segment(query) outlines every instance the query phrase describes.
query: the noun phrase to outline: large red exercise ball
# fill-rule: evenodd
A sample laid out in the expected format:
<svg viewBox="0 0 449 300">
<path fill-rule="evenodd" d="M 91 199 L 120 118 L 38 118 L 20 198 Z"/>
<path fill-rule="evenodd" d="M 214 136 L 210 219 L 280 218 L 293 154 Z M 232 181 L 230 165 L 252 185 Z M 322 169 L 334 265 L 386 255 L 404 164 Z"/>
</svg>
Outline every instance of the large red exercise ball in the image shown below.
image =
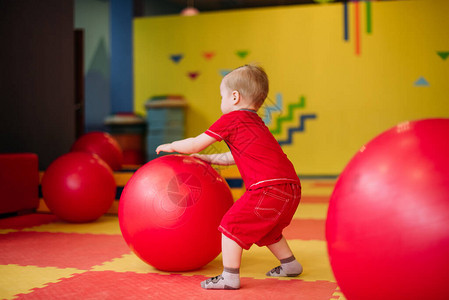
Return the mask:
<svg viewBox="0 0 449 300">
<path fill-rule="evenodd" d="M 348 300 L 392 299 L 447 299 L 447 285 L 449 281 L 449 119 L 427 119 L 403 123 L 381 134 L 360 149 L 340 175 L 330 200 L 326 225 L 326 235 L 331 266 L 339 286 Z"/>
<path fill-rule="evenodd" d="M 109 134 L 104 132 L 91 132 L 81 136 L 75 142 L 71 148 L 71 152 L 86 152 L 96 154 L 102 159 L 114 170 L 119 170 L 122 168 L 123 156 L 123 152 L 120 146 L 116 140 Z"/>
<path fill-rule="evenodd" d="M 131 178 L 124 188 L 119 205 L 119 220 L 121 231 L 125 240 L 137 256 L 147 263 L 160 270 L 167 271 L 187 271 L 197 269 L 207 264 L 219 255 L 221 251 L 221 233 L 217 230 L 221 220 L 226 211 L 232 206 L 233 200 L 229 187 L 224 179 L 208 164 L 194 157 L 179 155 L 170 155 L 158 158 L 149 162 L 140 168 Z"/>
<path fill-rule="evenodd" d="M 76 223 L 93 221 L 97 219 L 105 213 L 111 206 L 115 198 L 116 190 L 116 185 L 112 171 L 108 165 L 96 155 L 82 152 L 71 152 L 56 159 L 46 170 L 42 179 L 42 193 L 46 204 L 51 212 L 63 220 Z"/>
</svg>

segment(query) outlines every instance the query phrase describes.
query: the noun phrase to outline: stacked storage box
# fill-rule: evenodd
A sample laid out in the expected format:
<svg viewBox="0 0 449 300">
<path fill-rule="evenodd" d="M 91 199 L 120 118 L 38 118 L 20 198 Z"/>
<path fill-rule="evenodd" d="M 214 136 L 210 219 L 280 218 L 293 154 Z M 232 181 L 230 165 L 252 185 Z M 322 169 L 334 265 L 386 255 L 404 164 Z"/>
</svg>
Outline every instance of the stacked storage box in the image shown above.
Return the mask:
<svg viewBox="0 0 449 300">
<path fill-rule="evenodd" d="M 147 117 L 147 148 L 147 159 L 150 160 L 157 158 L 158 156 L 155 151 L 158 145 L 172 142 L 176 140 L 183 139 L 185 134 L 185 116 L 186 100 L 181 96 L 157 96 L 152 98 L 146 103 Z M 171 153 L 161 153 L 159 156 L 169 154 Z"/>
<path fill-rule="evenodd" d="M 139 165 L 145 163 L 145 136 L 146 124 L 145 120 L 141 117 L 132 113 L 117 113 L 117 114 L 109 116 L 105 119 L 105 124 L 108 128 L 111 134 L 121 147 L 123 151 L 123 165 Z"/>
</svg>

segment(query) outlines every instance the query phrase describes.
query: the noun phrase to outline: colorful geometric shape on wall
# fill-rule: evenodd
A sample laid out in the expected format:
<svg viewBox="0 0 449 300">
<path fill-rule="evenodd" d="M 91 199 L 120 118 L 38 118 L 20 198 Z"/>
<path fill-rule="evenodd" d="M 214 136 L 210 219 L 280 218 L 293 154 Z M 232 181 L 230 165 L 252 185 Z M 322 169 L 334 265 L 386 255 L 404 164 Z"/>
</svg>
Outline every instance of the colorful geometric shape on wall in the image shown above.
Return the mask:
<svg viewBox="0 0 449 300">
<path fill-rule="evenodd" d="M 286 115 L 280 116 L 276 119 L 276 126 L 274 129 L 270 129 L 270 132 L 274 135 L 281 133 L 282 125 L 285 122 L 293 120 L 293 115 L 296 110 L 304 108 L 306 103 L 306 99 L 302 95 L 297 103 L 292 103 L 288 105 Z M 312 119 L 316 119 L 317 115 L 313 113 L 300 114 L 298 121 L 298 124 L 294 126 L 287 129 L 287 138 L 283 140 L 278 140 L 278 142 L 281 146 L 286 145 L 292 144 L 293 140 L 293 134 L 296 132 L 301 132 L 305 131 L 305 124 L 307 120 Z M 278 93 L 280 101 L 282 102 L 282 95 Z M 270 109 L 267 110 L 270 111 Z"/>
<path fill-rule="evenodd" d="M 294 127 L 288 129 L 288 134 L 287 139 L 283 140 L 278 140 L 278 142 L 281 146 L 284 145 L 289 145 L 293 143 L 293 134 L 296 132 L 301 132 L 305 131 L 305 128 L 306 120 L 312 119 L 316 119 L 318 115 L 314 114 L 303 114 L 299 116 L 299 122 L 298 126 Z"/>
<path fill-rule="evenodd" d="M 371 2 L 369 1 L 367 1 L 365 5 L 366 5 L 366 30 L 367 34 L 371 34 L 372 32 L 372 19 L 371 6 Z"/>
<path fill-rule="evenodd" d="M 215 53 L 213 52 L 204 52 L 203 55 L 204 58 L 208 60 L 212 59 L 215 55 Z"/>
<path fill-rule="evenodd" d="M 170 54 L 170 59 L 175 63 L 179 63 L 183 58 L 184 57 L 183 54 L 172 54 L 171 56 Z"/>
<path fill-rule="evenodd" d="M 188 72 L 187 75 L 188 75 L 190 79 L 194 80 L 201 74 L 197 71 L 190 71 L 192 72 Z"/>
<path fill-rule="evenodd" d="M 354 19 L 355 33 L 355 53 L 356 55 L 360 55 L 361 41 L 360 19 L 360 8 L 358 0 L 357 2 L 354 2 L 354 15 L 355 21 Z"/>
<path fill-rule="evenodd" d="M 303 96 L 302 95 L 297 103 L 293 103 L 288 105 L 286 115 L 280 116 L 276 119 L 276 126 L 274 129 L 270 129 L 270 132 L 274 135 L 281 133 L 282 125 L 282 123 L 293 120 L 293 115 L 296 110 L 300 109 L 305 107 L 305 97 Z"/>
<path fill-rule="evenodd" d="M 354 40 L 355 54 L 360 56 L 361 52 L 361 22 L 362 18 L 360 10 L 361 1 L 353 1 L 349 4 L 348 1 L 343 1 L 343 37 L 345 42 L 349 41 L 349 20 L 350 16 L 349 11 L 349 5 L 353 5 L 354 9 Z M 372 34 L 372 10 L 371 1 L 363 1 L 365 5 L 366 34 Z"/>
<path fill-rule="evenodd" d="M 249 54 L 249 51 L 247 50 L 238 50 L 237 52 L 236 50 L 236 55 L 243 59 Z"/>
<path fill-rule="evenodd" d="M 414 83 L 414 86 L 421 87 L 425 87 L 430 86 L 429 82 L 423 77 L 419 77 Z"/>
<path fill-rule="evenodd" d="M 347 2 L 343 2 L 343 29 L 344 35 L 343 33 L 344 39 L 345 41 L 349 41 L 349 19 L 348 4 Z"/>
<path fill-rule="evenodd" d="M 219 74 L 223 77 L 230 73 L 232 70 L 230 69 L 221 69 L 220 71 L 219 69 Z"/>
<path fill-rule="evenodd" d="M 267 125 L 271 124 L 272 119 L 271 114 L 271 112 L 280 111 L 282 110 L 282 95 L 281 93 L 277 93 L 276 96 L 276 103 L 275 103 L 272 105 L 265 105 L 264 103 L 264 111 L 265 113 L 262 119 L 263 119 L 264 123 Z"/>
<path fill-rule="evenodd" d="M 440 56 L 441 59 L 446 60 L 449 56 L 449 51 L 439 51 L 437 52 L 438 56 Z"/>
</svg>

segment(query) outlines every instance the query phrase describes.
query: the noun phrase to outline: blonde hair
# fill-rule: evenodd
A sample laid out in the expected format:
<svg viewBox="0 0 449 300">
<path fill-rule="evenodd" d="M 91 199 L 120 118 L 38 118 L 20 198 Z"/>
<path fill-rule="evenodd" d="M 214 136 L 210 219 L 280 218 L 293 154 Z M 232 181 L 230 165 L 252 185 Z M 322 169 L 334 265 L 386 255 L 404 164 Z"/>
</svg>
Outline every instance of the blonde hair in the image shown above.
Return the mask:
<svg viewBox="0 0 449 300">
<path fill-rule="evenodd" d="M 237 91 L 241 94 L 243 98 L 251 101 L 255 105 L 257 109 L 262 105 L 268 95 L 269 85 L 268 77 L 266 73 L 262 67 L 255 65 L 245 65 L 238 68 L 227 74 L 224 78 L 224 84 L 228 89 Z"/>
</svg>

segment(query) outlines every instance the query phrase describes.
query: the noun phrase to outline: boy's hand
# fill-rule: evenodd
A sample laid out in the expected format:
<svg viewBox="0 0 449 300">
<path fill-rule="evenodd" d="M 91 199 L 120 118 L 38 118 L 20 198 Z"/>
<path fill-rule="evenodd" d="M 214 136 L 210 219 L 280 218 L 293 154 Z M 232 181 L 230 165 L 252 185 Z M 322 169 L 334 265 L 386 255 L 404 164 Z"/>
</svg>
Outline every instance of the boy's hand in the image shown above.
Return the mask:
<svg viewBox="0 0 449 300">
<path fill-rule="evenodd" d="M 161 152 L 176 152 L 173 149 L 173 148 L 171 143 L 167 143 L 169 144 L 163 144 L 158 146 L 156 150 L 156 153 L 159 154 Z"/>
<path fill-rule="evenodd" d="M 157 147 L 156 152 L 158 154 L 161 152 L 175 152 L 183 154 L 188 154 L 197 153 L 217 141 L 216 139 L 211 137 L 204 133 L 202 133 L 196 137 L 184 139 L 172 142 L 173 143 L 163 144 Z"/>
</svg>

